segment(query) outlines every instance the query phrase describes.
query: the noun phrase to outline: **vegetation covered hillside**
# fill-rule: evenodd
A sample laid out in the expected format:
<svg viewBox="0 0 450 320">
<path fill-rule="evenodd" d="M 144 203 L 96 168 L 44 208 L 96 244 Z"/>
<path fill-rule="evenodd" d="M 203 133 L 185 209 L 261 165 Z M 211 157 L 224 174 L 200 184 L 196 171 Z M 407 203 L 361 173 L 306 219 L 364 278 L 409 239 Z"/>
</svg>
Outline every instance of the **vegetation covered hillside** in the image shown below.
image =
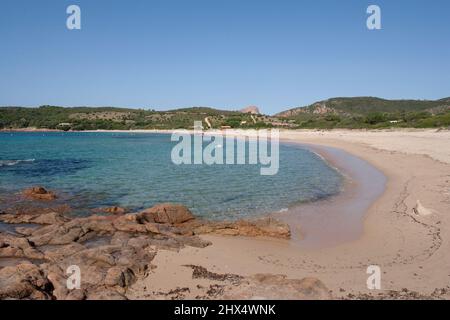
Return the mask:
<svg viewBox="0 0 450 320">
<path fill-rule="evenodd" d="M 334 98 L 314 103 L 310 106 L 294 108 L 280 113 L 274 116 L 284 119 L 288 119 L 294 122 L 298 128 L 373 128 L 396 127 L 446 127 L 450 126 L 450 98 L 441 99 L 433 101 L 429 100 L 389 100 L 372 97 L 357 97 L 353 98 Z"/>
<path fill-rule="evenodd" d="M 388 100 L 371 97 L 357 97 L 355 98 L 334 98 L 314 103 L 310 106 L 294 108 L 277 114 L 273 116 L 267 116 L 254 112 L 255 107 L 244 109 L 240 111 L 231 111 L 221 110 L 205 107 L 196 107 L 162 111 L 138 109 L 105 107 L 77 107 L 69 108 L 54 106 L 42 106 L 38 108 L 10 107 L 0 107 L 0 129 L 6 130 L 28 128 L 71 130 L 95 130 L 166 129 L 193 128 L 194 121 L 202 121 L 203 128 L 258 128 L 267 127 L 298 128 L 378 128 L 399 127 L 448 128 L 450 124 L 450 97 L 434 101 L 426 100 Z"/>
<path fill-rule="evenodd" d="M 204 127 L 220 128 L 224 126 L 229 127 L 265 127 L 270 125 L 265 116 L 248 114 L 236 111 L 226 111 L 203 107 L 198 107 L 179 109 L 168 111 L 160 111 L 136 109 L 104 107 L 100 108 L 78 107 L 68 108 L 53 106 L 42 106 L 38 108 L 6 107 L 0 107 L 0 129 L 40 128 L 47 129 L 78 130 L 95 130 L 99 129 L 110 130 L 151 129 L 163 129 L 192 128 L 195 121 L 202 121 Z"/>
</svg>

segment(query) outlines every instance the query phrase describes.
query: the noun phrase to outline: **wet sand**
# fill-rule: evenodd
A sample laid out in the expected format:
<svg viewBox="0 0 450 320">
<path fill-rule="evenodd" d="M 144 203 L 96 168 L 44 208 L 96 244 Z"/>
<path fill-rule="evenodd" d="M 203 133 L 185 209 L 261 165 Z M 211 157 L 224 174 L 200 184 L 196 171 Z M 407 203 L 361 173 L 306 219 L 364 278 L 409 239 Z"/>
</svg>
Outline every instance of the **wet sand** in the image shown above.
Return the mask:
<svg viewBox="0 0 450 320">
<path fill-rule="evenodd" d="M 383 173 L 362 159 L 337 148 L 325 146 L 319 146 L 311 144 L 297 143 L 298 147 L 306 148 L 319 155 L 343 175 L 343 184 L 341 192 L 337 195 L 321 200 L 302 204 L 292 207 L 286 212 L 274 214 L 273 216 L 289 224 L 292 232 L 292 241 L 303 247 L 311 247 L 315 248 L 335 246 L 339 244 L 358 239 L 362 235 L 364 216 L 372 203 L 381 196 L 385 189 L 386 178 Z"/>
</svg>

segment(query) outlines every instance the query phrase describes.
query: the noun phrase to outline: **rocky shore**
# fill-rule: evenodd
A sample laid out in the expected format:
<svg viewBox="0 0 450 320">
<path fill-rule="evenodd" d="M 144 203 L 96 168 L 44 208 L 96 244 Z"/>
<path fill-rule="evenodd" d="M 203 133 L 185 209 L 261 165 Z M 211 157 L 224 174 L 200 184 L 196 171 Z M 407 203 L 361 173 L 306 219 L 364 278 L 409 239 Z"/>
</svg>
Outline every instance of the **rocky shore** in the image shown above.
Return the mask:
<svg viewBox="0 0 450 320">
<path fill-rule="evenodd" d="M 141 212 L 129 213 L 123 208 L 117 207 L 96 209 L 94 213 L 85 217 L 71 216 L 68 206 L 52 206 L 52 201 L 58 196 L 42 187 L 34 187 L 23 191 L 21 197 L 39 202 L 39 206 L 30 205 L 25 208 L 9 208 L 0 213 L 0 222 L 9 227 L 0 232 L 0 299 L 127 299 L 127 289 L 138 280 L 146 277 L 152 269 L 157 268 L 152 262 L 159 250 L 170 250 L 177 251 L 186 246 L 201 248 L 209 246 L 211 242 L 201 239 L 200 234 L 211 234 L 233 236 L 268 237 L 288 239 L 290 235 L 289 226 L 270 218 L 266 218 L 252 221 L 216 222 L 197 219 L 187 208 L 181 205 L 167 203 L 157 205 Z M 241 297 L 251 297 L 249 292 L 257 290 L 264 291 L 266 287 L 272 287 L 276 284 L 293 286 L 290 295 L 298 298 L 305 297 L 328 297 L 327 289 L 316 279 L 290 281 L 281 276 L 261 275 L 246 278 L 238 275 L 216 275 L 199 266 L 186 266 L 192 268 L 193 278 L 212 278 L 233 287 L 238 284 L 252 291 L 240 292 Z M 79 289 L 70 290 L 67 285 L 68 267 L 76 265 L 81 271 L 81 285 Z M 204 298 L 231 297 L 226 285 L 206 289 Z"/>
</svg>

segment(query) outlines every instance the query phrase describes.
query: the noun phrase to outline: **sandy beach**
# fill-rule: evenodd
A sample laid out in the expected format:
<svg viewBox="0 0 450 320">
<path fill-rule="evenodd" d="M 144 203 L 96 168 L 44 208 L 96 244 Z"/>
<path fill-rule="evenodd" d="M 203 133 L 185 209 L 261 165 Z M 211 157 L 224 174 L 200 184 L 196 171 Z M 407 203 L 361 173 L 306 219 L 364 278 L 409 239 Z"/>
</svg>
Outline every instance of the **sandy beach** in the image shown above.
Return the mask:
<svg viewBox="0 0 450 320">
<path fill-rule="evenodd" d="M 317 278 L 328 288 L 332 298 L 395 298 L 409 294 L 415 298 L 450 298 L 450 227 L 450 132 L 430 130 L 376 131 L 351 131 L 347 130 L 317 131 L 281 131 L 280 138 L 286 141 L 310 145 L 313 150 L 320 153 L 332 164 L 334 160 L 332 155 L 319 151 L 323 147 L 332 147 L 362 159 L 381 172 L 386 178 L 384 191 L 372 201 L 363 215 L 361 232 L 354 235 L 354 239 L 345 239 L 316 248 L 299 245 L 299 239 L 281 240 L 218 236 L 202 236 L 204 240 L 212 241 L 212 245 L 202 249 L 187 247 L 179 251 L 167 250 L 159 251 L 152 263 L 157 267 L 149 273 L 148 277 L 135 283 L 127 293 L 127 297 L 136 299 L 157 298 L 196 298 L 202 288 L 219 283 L 213 279 L 198 278 L 192 277 L 192 270 L 185 265 L 201 266 L 211 272 L 219 274 L 234 274 L 244 276 L 259 274 L 283 275 L 290 279 Z M 381 267 L 381 290 L 368 290 L 366 283 L 368 275 L 366 271 L 369 264 Z M 248 295 L 249 288 L 238 286 L 228 290 L 230 298 L 250 298 L 283 297 L 275 287 L 268 297 L 260 294 Z M 293 224 L 296 218 L 288 213 L 284 219 Z M 326 206 L 327 211 L 333 211 L 333 204 Z M 301 224 L 294 224 L 302 233 Z"/>
</svg>

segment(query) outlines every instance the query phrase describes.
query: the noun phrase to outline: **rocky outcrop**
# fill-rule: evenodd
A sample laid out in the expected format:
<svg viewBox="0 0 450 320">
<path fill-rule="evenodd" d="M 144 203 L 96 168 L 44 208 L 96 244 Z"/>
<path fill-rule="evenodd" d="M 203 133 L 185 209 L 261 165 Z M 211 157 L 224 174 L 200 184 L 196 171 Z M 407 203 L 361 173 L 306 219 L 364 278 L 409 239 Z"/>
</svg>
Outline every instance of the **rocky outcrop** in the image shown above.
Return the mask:
<svg viewBox="0 0 450 320">
<path fill-rule="evenodd" d="M 61 222 L 67 221 L 67 219 L 62 213 L 58 212 L 39 212 L 35 213 L 30 213 L 14 214 L 8 213 L 0 214 L 0 221 L 7 223 L 14 224 L 22 223 L 33 224 L 46 224 L 48 225 L 57 224 Z"/>
<path fill-rule="evenodd" d="M 188 208 L 176 204 L 164 203 L 135 214 L 127 214 L 118 209 L 110 209 L 110 215 L 92 215 L 85 217 L 72 217 L 66 214 L 67 208 L 49 208 L 35 207 L 27 209 L 7 210 L 0 215 L 0 221 L 15 225 L 15 233 L 0 232 L 0 299 L 125 299 L 128 288 L 138 279 L 145 276 L 154 267 L 151 263 L 158 250 L 179 250 L 186 246 L 203 248 L 211 244 L 197 235 L 211 233 L 224 235 L 263 236 L 285 238 L 289 237 L 289 227 L 272 219 L 264 219 L 252 221 L 222 222 L 212 222 L 195 218 Z M 71 290 L 67 288 L 68 266 L 78 266 L 81 272 L 81 288 Z M 38 194 L 47 194 L 38 190 Z M 21 225 L 25 223 L 34 225 Z"/>
<path fill-rule="evenodd" d="M 39 186 L 37 186 L 24 190 L 22 194 L 26 198 L 34 200 L 52 200 L 56 199 L 56 195 L 54 193 L 47 190 L 43 187 Z"/>
<path fill-rule="evenodd" d="M 254 114 L 260 114 L 259 108 L 256 106 L 250 106 L 246 107 L 240 110 L 241 113 Z"/>
<path fill-rule="evenodd" d="M 250 221 L 245 220 L 241 220 L 233 222 L 216 222 L 196 220 L 191 223 L 187 223 L 183 227 L 190 229 L 196 234 L 207 234 L 211 233 L 215 234 L 231 236 L 270 237 L 286 239 L 290 238 L 290 229 L 288 225 L 272 218 L 264 218 L 256 220 Z"/>
<path fill-rule="evenodd" d="M 124 208 L 116 206 L 112 206 L 114 207 L 105 207 L 92 210 L 96 213 L 105 213 L 115 215 L 121 215 L 126 213 L 128 211 Z"/>
<path fill-rule="evenodd" d="M 141 237 L 130 233 L 125 233 L 115 230 L 110 237 L 104 239 L 99 236 L 107 230 L 104 225 L 95 223 L 88 227 L 88 223 L 81 223 L 80 228 L 70 224 L 75 220 L 56 226 L 45 226 L 36 230 L 28 238 L 16 236 L 0 234 L 0 257 L 20 257 L 28 260 L 28 266 L 36 275 L 36 280 L 30 283 L 28 273 L 19 272 L 11 267 L 0 268 L 0 286 L 5 289 L 0 291 L 0 298 L 17 298 L 86 299 L 99 297 L 108 298 L 123 298 L 127 288 L 140 276 L 144 276 L 152 267 L 151 262 L 156 254 L 157 242 L 152 242 L 152 238 L 161 238 L 151 233 Z M 81 287 L 77 293 L 67 287 L 67 268 L 74 265 L 79 266 L 81 274 Z M 171 245 L 177 249 L 184 245 L 181 241 L 175 241 Z M 82 237 L 87 233 L 93 233 L 89 240 Z M 39 285 L 35 284 L 38 280 L 45 284 Z M 11 277 L 15 272 L 17 276 Z"/>
<path fill-rule="evenodd" d="M 52 224 L 60 221 L 49 219 L 47 222 L 45 217 L 58 216 L 66 220 L 65 215 L 69 214 L 73 210 L 67 205 L 61 205 L 47 206 L 43 207 L 41 202 L 38 202 L 39 205 L 33 205 L 37 203 L 35 201 L 31 204 L 27 203 L 19 205 L 18 206 L 6 209 L 0 212 L 0 221 L 8 223 L 33 223 L 33 220 L 38 219 L 41 221 L 37 224 Z"/>
<path fill-rule="evenodd" d="M 30 269 L 38 272 L 46 284 L 40 285 L 22 279 L 22 273 L 13 270 L 12 266 L 0 268 L 1 298 L 72 299 L 124 299 L 127 288 L 139 278 L 144 276 L 153 267 L 151 263 L 158 249 L 178 250 L 186 245 L 202 247 L 210 244 L 192 234 L 185 234 L 171 226 L 143 221 L 137 218 L 137 214 L 125 214 L 127 215 L 99 216 L 95 215 L 82 218 L 69 218 L 55 219 L 51 225 L 46 221 L 31 220 L 35 223 L 42 222 L 41 228 L 16 227 L 17 235 L 0 233 L 0 259 L 15 259 L 19 262 L 26 260 Z M 81 288 L 76 291 L 67 289 L 67 267 L 77 265 L 81 271 Z M 18 214 L 12 222 L 30 222 L 30 216 Z M 23 274 L 23 278 L 28 279 L 28 274 Z M 11 277 L 15 272 L 17 276 Z"/>
<path fill-rule="evenodd" d="M 173 224 L 178 224 L 183 223 L 187 221 L 195 219 L 194 215 L 190 211 L 187 207 L 180 205 L 168 203 L 162 203 L 164 204 L 159 204 L 153 207 L 140 212 L 138 216 L 144 220 L 148 222 L 164 223 Z"/>
<path fill-rule="evenodd" d="M 15 266 L 8 266 L 0 269 L 0 299 L 51 299 L 51 295 L 47 292 L 51 291 L 51 283 L 39 267 L 31 263 L 22 263 Z"/>
<path fill-rule="evenodd" d="M 27 239 L 22 237 L 18 237 L 11 235 L 0 233 L 0 257 L 9 257 L 35 259 L 44 259 L 44 254 L 35 248 L 33 243 L 32 243 Z"/>
</svg>

